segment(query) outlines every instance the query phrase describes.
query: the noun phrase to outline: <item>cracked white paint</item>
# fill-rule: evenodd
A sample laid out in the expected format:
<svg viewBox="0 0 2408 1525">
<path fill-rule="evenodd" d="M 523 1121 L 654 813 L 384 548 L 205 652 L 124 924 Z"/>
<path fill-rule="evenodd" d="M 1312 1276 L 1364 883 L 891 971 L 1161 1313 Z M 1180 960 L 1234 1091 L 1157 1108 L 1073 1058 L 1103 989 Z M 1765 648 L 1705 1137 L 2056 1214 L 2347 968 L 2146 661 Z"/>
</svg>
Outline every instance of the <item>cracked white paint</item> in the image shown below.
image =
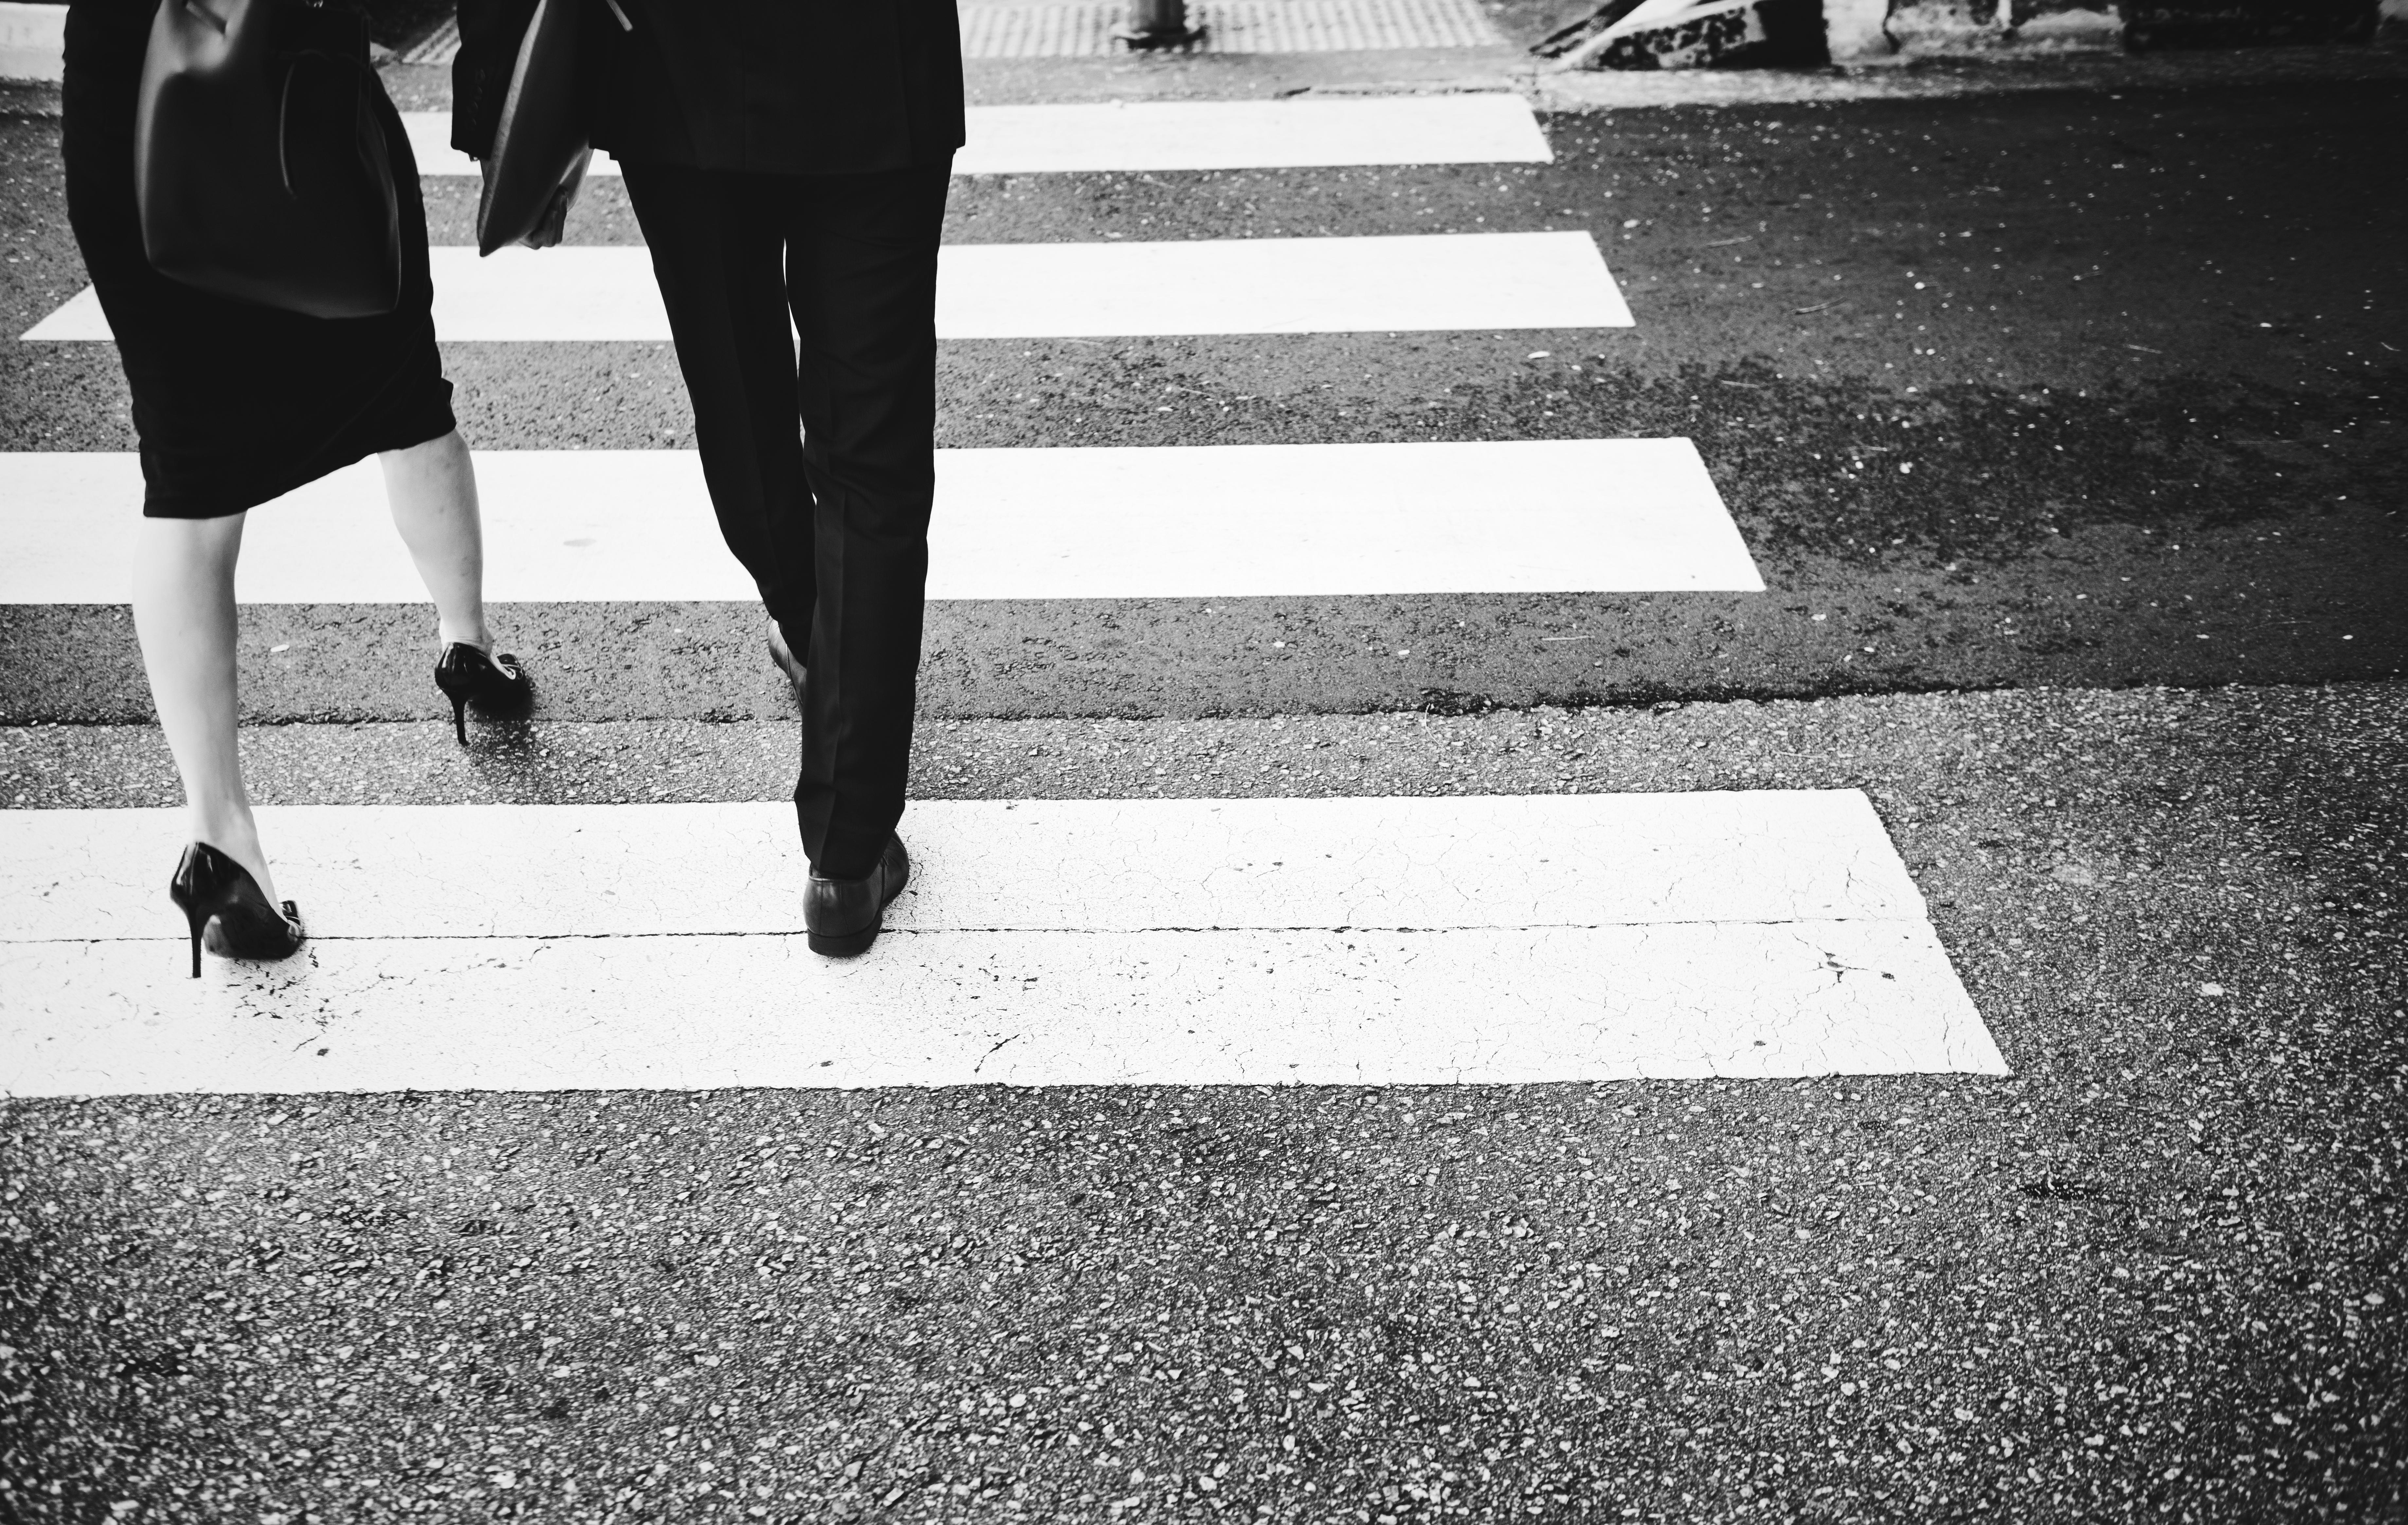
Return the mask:
<svg viewBox="0 0 2408 1525">
<path fill-rule="evenodd" d="M 1055 103 L 968 108 L 966 145 L 953 156 L 953 170 L 960 175 L 1078 172 L 1143 172 L 1292 167 L 1551 161 L 1551 151 L 1526 101 L 1511 93 L 1329 99 Z M 402 113 L 421 175 L 474 176 L 477 162 L 450 147 L 451 117 L 447 112 Z M 615 177 L 619 167 L 608 153 L 597 153 L 588 174 Z"/>
<path fill-rule="evenodd" d="M 1027 929 L 1111 931 L 1213 928 L 1539 928 L 1677 922 L 1923 919 L 1925 905 L 1863 793 L 1846 790 L 1416 798 L 921 801 L 904 822 L 918 872 L 890 924 L 922 930 Z M 803 869 L 791 806 L 781 803 L 263 807 L 258 813 L 286 890 L 302 899 L 320 937 L 442 937 L 781 933 L 794 930 Z M 0 812 L 0 853 L 14 870 L 0 892 L 0 941 L 176 937 L 180 927 L 155 890 L 179 840 L 181 813 L 165 810 Z"/>
<path fill-rule="evenodd" d="M 940 338 L 1542 329 L 1631 326 L 1634 322 L 1593 237 L 1586 231 L 1114 242 L 951 245 L 941 251 L 936 326 Z M 645 247 L 587 245 L 542 250 L 507 249 L 481 260 L 472 247 L 439 247 L 431 251 L 437 331 L 446 342 L 666 341 L 671 337 Z M 104 341 L 112 338 L 96 298 L 88 287 L 24 335 L 28 340 Z"/>
<path fill-rule="evenodd" d="M 0 812 L 0 848 L 20 870 L 0 892 L 0 1089 L 23 1095 L 225 1090 L 1010 1084 L 1393 1084 L 2005 1070 L 1868 801 L 1856 791 L 1386 799 L 922 803 L 906 819 L 922 874 L 873 954 L 853 964 L 817 959 L 794 933 L 800 868 L 786 806 L 298 807 L 262 812 L 288 891 L 303 899 L 317 935 L 303 957 L 280 966 L 209 962 L 203 981 L 184 979 L 179 923 L 158 889 L 178 829 L 173 812 Z"/>
<path fill-rule="evenodd" d="M 180 950 L 152 942 L 17 944 L 0 1037 L 9 1093 L 27 1095 L 228 1091 L 1007 1085 L 1433 1084 L 2005 1071 L 1928 925 L 1904 921 L 1781 925 L 1708 924 L 1528 930 L 896 933 L 854 964 L 818 959 L 796 936 L 321 942 L 288 966 L 209 964 L 203 981 L 184 979 Z"/>
<path fill-rule="evenodd" d="M 1202 597 L 1507 592 L 1759 591 L 1764 584 L 1693 443 L 1668 439 L 954 450 L 939 452 L 929 590 L 934 598 Z M 478 452 L 490 598 L 498 601 L 755 600 L 758 592 L 723 546 L 693 452 Z M 125 600 L 141 471 L 133 453 L 0 453 L 0 603 L 114 603 Z M 236 587 L 244 602 L 423 602 L 424 590 L 392 528 L 379 467 L 366 461 L 306 486 L 250 516 Z"/>
</svg>

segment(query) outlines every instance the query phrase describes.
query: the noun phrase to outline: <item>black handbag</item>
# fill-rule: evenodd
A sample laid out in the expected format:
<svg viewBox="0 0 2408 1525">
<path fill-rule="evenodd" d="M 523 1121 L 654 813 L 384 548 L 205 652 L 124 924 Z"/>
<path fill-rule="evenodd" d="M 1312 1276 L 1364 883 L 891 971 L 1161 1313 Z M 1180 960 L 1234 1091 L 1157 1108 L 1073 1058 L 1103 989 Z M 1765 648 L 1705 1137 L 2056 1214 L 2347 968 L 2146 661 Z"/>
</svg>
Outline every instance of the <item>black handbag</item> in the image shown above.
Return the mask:
<svg viewBox="0 0 2408 1525">
<path fill-rule="evenodd" d="M 214 0 L 215 12 L 192 0 L 161 0 L 151 26 L 136 105 L 135 180 L 145 255 L 164 277 L 218 295 L 322 318 L 368 317 L 391 312 L 398 303 L 402 275 L 399 204 L 381 114 L 382 88 L 368 62 L 366 21 L 355 9 L 320 0 Z"/>
<path fill-rule="evenodd" d="M 477 229 L 480 256 L 513 243 L 541 249 L 560 243 L 566 215 L 583 180 L 593 151 L 579 94 L 578 65 L 584 7 L 577 0 L 538 0 L 519 48 L 490 153 L 484 161 Z"/>
</svg>

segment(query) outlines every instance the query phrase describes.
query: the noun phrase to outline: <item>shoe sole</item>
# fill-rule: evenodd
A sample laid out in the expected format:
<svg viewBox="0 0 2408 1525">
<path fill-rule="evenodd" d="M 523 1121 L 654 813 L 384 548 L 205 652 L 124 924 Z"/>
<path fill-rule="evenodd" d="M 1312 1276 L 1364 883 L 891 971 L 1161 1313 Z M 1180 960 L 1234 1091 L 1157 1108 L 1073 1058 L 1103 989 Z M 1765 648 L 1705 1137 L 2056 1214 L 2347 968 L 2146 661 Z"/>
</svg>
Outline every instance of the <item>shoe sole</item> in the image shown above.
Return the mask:
<svg viewBox="0 0 2408 1525">
<path fill-rule="evenodd" d="M 813 953 L 831 957 L 852 957 L 866 953 L 882 930 L 882 913 L 880 920 L 860 931 L 837 935 L 807 934 L 808 946 Z"/>
</svg>

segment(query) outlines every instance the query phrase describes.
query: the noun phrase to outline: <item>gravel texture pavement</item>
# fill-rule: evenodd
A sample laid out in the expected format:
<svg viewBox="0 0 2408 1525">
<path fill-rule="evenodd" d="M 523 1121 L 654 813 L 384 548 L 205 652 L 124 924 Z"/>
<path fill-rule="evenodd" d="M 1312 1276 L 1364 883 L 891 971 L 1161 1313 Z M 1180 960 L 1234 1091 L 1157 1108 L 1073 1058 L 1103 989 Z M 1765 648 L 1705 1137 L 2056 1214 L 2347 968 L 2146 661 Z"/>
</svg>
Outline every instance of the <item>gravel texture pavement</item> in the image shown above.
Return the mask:
<svg viewBox="0 0 2408 1525">
<path fill-rule="evenodd" d="M 2035 692 L 1461 716 L 932 725 L 914 791 L 924 797 L 1862 786 L 1871 793 L 2015 1076 L 1409 1090 L 1213 1089 L 179 1099 L 7 1107 L 2 1330 L 17 1404 L 5 1475 L 30 1518 L 88 1518 L 128 1498 L 161 1518 L 2392 1518 L 2401 1507 L 2403 1098 L 2408 1073 L 2401 905 L 2402 712 L 2395 685 L 2299 690 Z M 276 727 L 248 738 L 264 798 L 377 799 L 778 798 L 786 776 L 784 727 L 538 726 L 462 755 L 430 727 Z M 156 739 L 128 727 L 7 731 L 6 786 L 22 805 L 160 803 Z"/>
<path fill-rule="evenodd" d="M 2089 61 L 1983 77 L 2015 89 L 1948 94 L 1950 70 L 1613 85 L 1758 99 L 1547 115 L 1554 165 L 962 180 L 948 236 L 972 241 L 1590 229 L 1640 317 L 1627 331 L 947 344 L 940 442 L 953 447 L 1684 436 L 1695 439 L 1772 591 L 1762 595 L 951 603 L 931 610 L 916 798 L 1217 797 L 1860 787 L 1873 799 L 2013 1075 L 1504 1087 L 822 1090 L 0 1101 L 0 1517 L 36 1521 L 493 1519 L 2043 1520 L 2406 1519 L 2408 957 L 2403 956 L 2408 329 L 2393 298 L 2408 202 L 2380 194 L 2382 151 L 2408 123 L 2408 80 L 2377 51 L 2338 65 Z M 436 719 L 424 611 L 406 606 L 269 606 L 243 614 L 247 767 L 263 803 L 780 800 L 793 784 L 796 728 L 744 607 L 502 607 L 543 700 L 531 723 L 480 726 L 465 750 Z M 177 794 L 122 608 L 0 607 L 0 808 L 168 806 Z M 480 448 L 690 448 L 693 423 L 666 345 L 450 345 L 464 426 Z M 1023 63 L 972 70 L 976 100 L 1232 96 L 1506 83 L 1527 66 L 1505 49 L 1413 56 Z M 54 95 L 0 89 L 0 332 L 20 334 L 83 284 L 64 220 Z M 0 340 L 0 452 L 133 448 L 112 350 Z M 621 189 L 594 185 L 569 237 L 631 241 Z M 1564 18 L 1561 0 L 1512 0 L 1497 14 L 1517 44 Z M 437 240 L 465 239 L 474 188 L 429 190 Z M 446 105 L 441 69 L 387 70 L 405 108 Z"/>
</svg>

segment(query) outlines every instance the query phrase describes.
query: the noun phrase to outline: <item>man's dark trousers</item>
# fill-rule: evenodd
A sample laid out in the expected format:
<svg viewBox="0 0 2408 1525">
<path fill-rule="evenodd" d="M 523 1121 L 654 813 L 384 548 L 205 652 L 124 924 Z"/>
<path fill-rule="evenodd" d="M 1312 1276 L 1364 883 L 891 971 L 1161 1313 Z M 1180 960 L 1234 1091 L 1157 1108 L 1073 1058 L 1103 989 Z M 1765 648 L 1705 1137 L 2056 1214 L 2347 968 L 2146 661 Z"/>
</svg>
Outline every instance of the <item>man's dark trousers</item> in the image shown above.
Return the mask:
<svg viewBox="0 0 2408 1525">
<path fill-rule="evenodd" d="M 950 161 L 868 174 L 752 175 L 634 161 L 623 165 L 625 184 L 648 244 L 695 412 L 701 462 L 724 538 L 755 581 L 766 607 L 808 669 L 801 769 L 795 796 L 804 847 L 815 871 L 844 879 L 870 873 L 903 811 L 914 713 L 932 498 L 937 263 Z"/>
</svg>

